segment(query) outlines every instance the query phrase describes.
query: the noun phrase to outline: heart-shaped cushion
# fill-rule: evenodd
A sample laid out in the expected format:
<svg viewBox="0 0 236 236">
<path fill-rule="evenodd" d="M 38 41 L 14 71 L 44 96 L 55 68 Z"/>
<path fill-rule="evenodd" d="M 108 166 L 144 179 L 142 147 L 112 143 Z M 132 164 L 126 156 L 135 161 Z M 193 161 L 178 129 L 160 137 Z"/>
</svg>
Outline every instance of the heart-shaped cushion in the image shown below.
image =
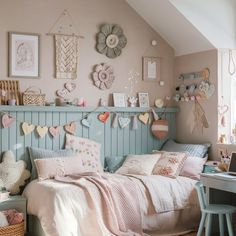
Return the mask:
<svg viewBox="0 0 236 236">
<path fill-rule="evenodd" d="M 110 113 L 109 112 L 105 112 L 98 115 L 99 122 L 100 121 L 104 123 L 107 121 L 110 115 Z"/>
<path fill-rule="evenodd" d="M 54 138 L 58 137 L 60 133 L 60 126 L 55 126 L 57 127 L 51 127 L 49 128 L 49 132 L 52 136 Z"/>
<path fill-rule="evenodd" d="M 37 126 L 37 128 L 36 129 L 38 134 L 40 138 L 42 138 L 46 135 L 48 131 L 48 127 L 46 126 L 40 127 L 42 126 Z"/>
<path fill-rule="evenodd" d="M 71 122 L 71 123 L 64 126 L 65 131 L 69 133 L 74 135 L 76 132 L 76 123 L 75 122 Z"/>
<path fill-rule="evenodd" d="M 4 114 L 2 117 L 2 124 L 4 128 L 8 128 L 12 126 L 11 125 L 15 122 L 15 118 L 11 117 L 7 114 Z"/>
<path fill-rule="evenodd" d="M 122 129 L 129 125 L 130 121 L 130 119 L 128 118 L 119 117 L 118 121 L 119 119 L 119 124 Z"/>
<path fill-rule="evenodd" d="M 141 114 L 138 116 L 140 121 L 144 124 L 147 124 L 149 119 L 149 113 L 143 113 L 145 114 Z"/>
<path fill-rule="evenodd" d="M 16 162 L 14 155 L 11 151 L 6 151 L 3 156 L 2 163 L 0 163 L 0 181 L 3 186 L 0 187 L 5 187 L 12 194 L 18 194 L 20 191 L 20 186 L 26 185 L 25 184 L 25 180 L 29 178 L 30 177 L 30 173 L 26 168 L 26 163 L 22 160 L 20 160 Z"/>
<path fill-rule="evenodd" d="M 36 127 L 32 124 L 28 124 L 27 122 L 23 122 L 22 124 L 22 128 L 24 135 L 27 135 L 31 133 L 35 128 Z"/>
</svg>

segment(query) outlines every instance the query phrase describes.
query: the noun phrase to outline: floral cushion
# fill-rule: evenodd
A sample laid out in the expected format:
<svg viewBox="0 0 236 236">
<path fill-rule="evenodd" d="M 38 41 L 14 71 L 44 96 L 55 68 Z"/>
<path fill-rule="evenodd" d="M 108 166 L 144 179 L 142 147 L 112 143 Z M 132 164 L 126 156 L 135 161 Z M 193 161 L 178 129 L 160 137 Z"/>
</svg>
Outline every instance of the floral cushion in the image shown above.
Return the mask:
<svg viewBox="0 0 236 236">
<path fill-rule="evenodd" d="M 160 154 L 148 154 L 144 155 L 128 155 L 125 161 L 121 167 L 115 172 L 118 174 L 125 174 L 144 175 L 151 175 L 152 173 L 152 171 L 155 165 L 161 156 Z"/>
<path fill-rule="evenodd" d="M 82 158 L 82 164 L 84 168 L 88 171 L 95 172 L 103 172 L 103 168 L 101 164 L 100 155 L 100 151 L 101 145 L 98 143 L 89 139 L 78 137 L 68 134 L 66 134 L 66 141 L 65 148 L 73 150 L 78 155 Z"/>
<path fill-rule="evenodd" d="M 161 158 L 159 160 L 156 164 L 154 168 L 152 173 L 155 175 L 161 175 L 170 177 L 175 178 L 179 175 L 182 168 L 187 157 L 187 155 L 186 153 L 176 152 L 158 152 L 161 154 Z"/>
</svg>

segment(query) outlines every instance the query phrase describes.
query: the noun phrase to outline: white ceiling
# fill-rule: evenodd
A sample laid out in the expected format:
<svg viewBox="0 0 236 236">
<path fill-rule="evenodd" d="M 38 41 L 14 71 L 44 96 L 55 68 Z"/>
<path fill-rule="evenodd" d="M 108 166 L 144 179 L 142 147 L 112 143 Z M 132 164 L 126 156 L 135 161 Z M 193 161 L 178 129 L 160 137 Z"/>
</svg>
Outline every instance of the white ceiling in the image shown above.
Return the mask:
<svg viewBox="0 0 236 236">
<path fill-rule="evenodd" d="M 236 0 L 184 0 L 126 0 L 129 5 L 156 31 L 175 49 L 176 56 L 183 55 L 208 50 L 215 48 L 236 48 Z"/>
</svg>

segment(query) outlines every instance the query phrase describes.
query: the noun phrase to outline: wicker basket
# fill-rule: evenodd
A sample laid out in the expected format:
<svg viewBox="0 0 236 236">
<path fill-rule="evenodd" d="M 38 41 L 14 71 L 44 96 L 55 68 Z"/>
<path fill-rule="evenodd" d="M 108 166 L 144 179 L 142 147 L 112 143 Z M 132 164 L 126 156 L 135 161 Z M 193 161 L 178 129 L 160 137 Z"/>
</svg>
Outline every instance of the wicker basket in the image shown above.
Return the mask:
<svg viewBox="0 0 236 236">
<path fill-rule="evenodd" d="M 26 89 L 24 93 L 23 91 L 23 105 L 33 105 L 44 106 L 45 104 L 45 94 L 42 94 L 40 89 L 37 87 L 30 87 Z M 35 88 L 38 90 L 33 90 L 31 89 Z"/>
<path fill-rule="evenodd" d="M 22 223 L 14 225 L 12 225 L 4 227 L 0 227 L 0 236 L 24 236 L 24 222 L 22 222 Z"/>
</svg>

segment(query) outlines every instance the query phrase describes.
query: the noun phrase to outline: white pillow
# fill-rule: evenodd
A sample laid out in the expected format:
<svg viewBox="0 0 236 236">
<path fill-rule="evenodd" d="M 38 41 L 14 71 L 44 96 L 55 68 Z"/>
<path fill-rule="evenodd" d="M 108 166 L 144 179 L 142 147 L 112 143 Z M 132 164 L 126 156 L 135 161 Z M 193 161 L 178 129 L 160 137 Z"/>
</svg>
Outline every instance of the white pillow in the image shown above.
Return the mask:
<svg viewBox="0 0 236 236">
<path fill-rule="evenodd" d="M 36 159 L 34 160 L 37 171 L 39 181 L 40 180 L 51 179 L 57 176 L 63 176 L 71 174 L 78 174 L 84 172 L 86 172 L 86 168 L 85 170 L 82 165 L 82 161 L 81 157 L 73 157 L 69 158 L 58 157 L 54 158 Z"/>
<path fill-rule="evenodd" d="M 125 174 L 144 175 L 151 175 L 152 173 L 152 171 L 155 165 L 161 156 L 161 154 L 147 154 L 143 155 L 128 155 L 124 163 L 123 164 L 115 173 L 120 174 Z"/>
</svg>

